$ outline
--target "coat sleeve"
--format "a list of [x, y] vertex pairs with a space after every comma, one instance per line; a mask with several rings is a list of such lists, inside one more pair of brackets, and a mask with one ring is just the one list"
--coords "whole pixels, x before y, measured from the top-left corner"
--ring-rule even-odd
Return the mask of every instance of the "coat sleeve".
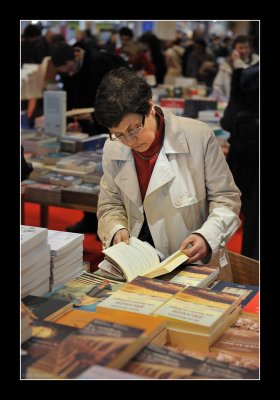
[[205, 184], [207, 192], [207, 197], [209, 204], [209, 215], [207, 219], [200, 229], [195, 231], [204, 236], [210, 245], [213, 255], [220, 250], [224, 250], [225, 245], [238, 228], [240, 224], [239, 214], [241, 205], [240, 197], [241, 193], [235, 184], [234, 180], [222, 151], [220, 146], [212, 131], [206, 147], [204, 158], [205, 162], [204, 166], [205, 170]]
[[[110, 247], [113, 237], [118, 230], [124, 228], [128, 229], [128, 220], [126, 211], [124, 207], [120, 190], [116, 184], [114, 179], [116, 175], [115, 164], [113, 169], [113, 162], [106, 157], [106, 151], [104, 148], [103, 163], [103, 175], [100, 184], [100, 191], [97, 208], [98, 228], [98, 235], [102, 242], [104, 248]], [[115, 160], [114, 163], [118, 163]]]

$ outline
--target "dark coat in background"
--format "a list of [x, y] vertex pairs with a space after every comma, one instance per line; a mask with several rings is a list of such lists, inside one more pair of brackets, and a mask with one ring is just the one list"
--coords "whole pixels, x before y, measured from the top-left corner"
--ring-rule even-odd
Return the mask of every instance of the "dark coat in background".
[[232, 77], [231, 92], [228, 105], [221, 120], [221, 124], [222, 128], [230, 132], [230, 148], [227, 160], [234, 177], [236, 183], [242, 193], [242, 205], [241, 210], [244, 216], [243, 231], [243, 240], [241, 253], [246, 256], [259, 259], [259, 171], [259, 63], [245, 69], [240, 69], [234, 70]]

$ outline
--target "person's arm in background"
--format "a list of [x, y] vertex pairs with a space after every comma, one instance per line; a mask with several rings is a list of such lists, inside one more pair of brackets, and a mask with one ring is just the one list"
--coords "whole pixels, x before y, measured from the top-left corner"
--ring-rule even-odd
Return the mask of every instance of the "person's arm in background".
[[31, 172], [33, 171], [33, 167], [31, 163], [26, 161], [25, 157], [24, 156], [24, 149], [22, 145], [21, 148], [21, 181], [22, 181], [28, 178]]
[[240, 84], [243, 89], [247, 92], [249, 93], [256, 92], [259, 90], [259, 63], [258, 63], [251, 66], [246, 69], [242, 70], [240, 78]]

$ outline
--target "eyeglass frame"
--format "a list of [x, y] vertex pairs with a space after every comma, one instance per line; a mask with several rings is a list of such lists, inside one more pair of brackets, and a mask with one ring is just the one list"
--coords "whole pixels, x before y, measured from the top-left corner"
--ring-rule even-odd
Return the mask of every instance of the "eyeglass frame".
[[141, 124], [143, 126], [140, 126], [132, 130], [126, 134], [121, 133], [121, 134], [118, 138], [115, 133], [113, 133], [109, 132], [110, 140], [115, 141], [123, 142], [129, 138], [136, 136], [144, 127], [146, 115], [143, 112]]

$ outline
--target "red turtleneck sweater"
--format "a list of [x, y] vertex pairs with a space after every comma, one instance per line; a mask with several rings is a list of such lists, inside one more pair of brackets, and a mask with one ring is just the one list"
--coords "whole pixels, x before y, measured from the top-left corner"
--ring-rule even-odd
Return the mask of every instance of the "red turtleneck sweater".
[[153, 157], [152, 159], [146, 160], [142, 158], [138, 155], [136, 151], [132, 150], [132, 153], [134, 158], [138, 179], [141, 193], [142, 197], [142, 201], [144, 200], [150, 179], [156, 162], [158, 157], [158, 153], [154, 158], [153, 155], [156, 154], [161, 149], [164, 137], [164, 118], [162, 113], [156, 110], [156, 115], [159, 119], [159, 125], [155, 135], [155, 139], [149, 148], [145, 152], [141, 152], [141, 155], [148, 158]]

